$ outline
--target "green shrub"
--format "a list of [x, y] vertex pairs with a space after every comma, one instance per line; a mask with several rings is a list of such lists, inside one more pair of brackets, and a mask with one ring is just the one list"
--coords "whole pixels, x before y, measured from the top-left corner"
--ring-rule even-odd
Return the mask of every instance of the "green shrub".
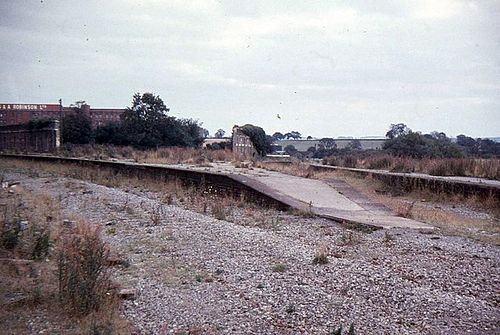
[[[341, 324], [338, 328], [330, 333], [332, 335], [342, 335], [346, 333], [344, 332], [343, 331], [343, 327]], [[348, 330], [347, 335], [356, 335], [356, 333], [354, 327], [354, 323], [351, 323], [351, 324]]]
[[43, 232], [41, 233], [36, 233], [34, 247], [33, 246], [32, 257], [33, 259], [38, 260], [45, 258], [49, 254], [49, 250], [51, 245], [50, 237], [48, 232]]
[[1, 240], [2, 240], [2, 245], [5, 249], [9, 250], [13, 250], [17, 245], [19, 240], [19, 229], [16, 227], [10, 229], [3, 232]]

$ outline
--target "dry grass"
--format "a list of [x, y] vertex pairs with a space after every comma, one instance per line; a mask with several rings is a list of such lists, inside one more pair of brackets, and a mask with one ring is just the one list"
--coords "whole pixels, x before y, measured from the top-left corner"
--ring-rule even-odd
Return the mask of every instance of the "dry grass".
[[239, 159], [229, 150], [214, 150], [199, 148], [191, 148], [167, 147], [155, 149], [141, 150], [131, 147], [96, 145], [67, 145], [62, 148], [58, 154], [67, 157], [80, 157], [103, 160], [111, 159], [130, 160], [143, 163], [164, 164], [193, 164], [203, 166], [215, 161], [231, 162]]
[[302, 162], [298, 160], [292, 160], [292, 163], [286, 163], [264, 162], [257, 162], [256, 167], [265, 169], [267, 170], [280, 172], [300, 177], [308, 178], [312, 178], [316, 173], [309, 168], [309, 164]]
[[[209, 214], [218, 219], [242, 223], [238, 213], [243, 212], [248, 216], [248, 222], [243, 223], [247, 225], [277, 226], [269, 222], [268, 217], [261, 218], [262, 209], [257, 204], [253, 203], [243, 195], [227, 194], [213, 187], [187, 185], [179, 180], [154, 178], [148, 175], [142, 176], [132, 176], [116, 173], [110, 169], [102, 168], [83, 167], [76, 164], [55, 164], [8, 159], [1, 159], [0, 166], [6, 169], [15, 169], [37, 178], [42, 173], [57, 176], [61, 176], [83, 180], [111, 187], [119, 188], [134, 192], [148, 191], [156, 194], [168, 205], [178, 205], [205, 214]], [[156, 208], [151, 212], [150, 219], [151, 224], [157, 225], [162, 217], [160, 208]], [[125, 203], [123, 210], [133, 211], [132, 207]]]
[[382, 153], [371, 153], [361, 153], [357, 155], [349, 155], [338, 157], [333, 156], [324, 159], [324, 164], [349, 167], [387, 170], [397, 172], [414, 172], [440, 176], [460, 176], [477, 177], [491, 179], [500, 180], [500, 159], [451, 158], [418, 159], [405, 157], [397, 157]]
[[368, 177], [360, 177], [355, 174], [343, 171], [334, 171], [330, 172], [320, 172], [316, 174], [316, 178], [337, 178], [345, 181], [358, 191], [367, 195], [375, 201], [387, 206], [395, 213], [405, 217], [428, 223], [439, 228], [444, 234], [463, 236], [487, 243], [500, 245], [500, 210], [498, 206], [498, 199], [480, 199], [472, 197], [465, 198], [459, 195], [439, 194], [423, 190], [408, 192], [402, 192], [394, 189], [378, 180]]
[[108, 248], [101, 239], [99, 227], [95, 227], [82, 220], [78, 223], [77, 232], [64, 237], [60, 242], [58, 249], [57, 256], [59, 291], [59, 298], [63, 307], [69, 315], [85, 316], [95, 311], [99, 311], [107, 302], [112, 290], [108, 274], [107, 259], [109, 255]]
[[[96, 302], [84, 313], [74, 313], [75, 309], [60, 292], [62, 286], [58, 276], [58, 255], [64, 255], [69, 266], [67, 273], [74, 277], [75, 273], [81, 273], [80, 280], [81, 287], [86, 287], [84, 291], [73, 290], [66, 286], [71, 294], [79, 293], [81, 299], [96, 298], [96, 289], [99, 285], [90, 282], [88, 273], [84, 268], [91, 269], [94, 263], [97, 247], [101, 242], [97, 232], [87, 224], [74, 231], [64, 226], [60, 202], [46, 194], [35, 194], [18, 186], [14, 188], [0, 190], [0, 203], [4, 204], [0, 224], [2, 236], [19, 222], [23, 222], [16, 235], [17, 241], [12, 249], [6, 249], [4, 245], [0, 246], [0, 256], [3, 260], [0, 264], [0, 295], [3, 304], [0, 316], [0, 328], [7, 333], [18, 334], [30, 334], [36, 331], [28, 325], [36, 319], [45, 321], [36, 323], [40, 328], [51, 327], [49, 333], [80, 334], [130, 334], [128, 322], [119, 315], [119, 302], [109, 292], [99, 291], [99, 309]], [[71, 244], [76, 241], [85, 241], [88, 236], [93, 236], [93, 242], [88, 245], [86, 257], [91, 259], [85, 267], [81, 262], [81, 245]]]

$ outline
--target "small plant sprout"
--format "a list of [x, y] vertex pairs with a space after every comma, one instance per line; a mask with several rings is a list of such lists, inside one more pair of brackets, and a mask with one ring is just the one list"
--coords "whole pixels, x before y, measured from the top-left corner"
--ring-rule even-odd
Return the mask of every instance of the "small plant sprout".
[[287, 265], [282, 263], [278, 263], [272, 267], [272, 271], [274, 272], [281, 273], [286, 272], [288, 270], [288, 266]]
[[151, 220], [152, 224], [156, 226], [160, 224], [161, 222], [162, 210], [161, 205], [157, 205], [159, 206], [153, 207], [151, 214]]
[[326, 247], [325, 246], [321, 246], [316, 253], [313, 259], [313, 264], [316, 265], [323, 265], [328, 263], [328, 259], [327, 255], [328, 251]]
[[392, 235], [387, 231], [385, 231], [384, 234], [384, 238], [383, 240], [386, 245], [388, 245], [392, 243], [395, 239], [393, 235]]

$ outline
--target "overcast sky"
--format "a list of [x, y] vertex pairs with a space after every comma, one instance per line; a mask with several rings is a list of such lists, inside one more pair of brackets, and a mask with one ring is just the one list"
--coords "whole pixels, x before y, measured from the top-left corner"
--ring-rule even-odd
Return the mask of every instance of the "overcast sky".
[[463, 133], [476, 137], [500, 136], [500, 1], [489, 0], [467, 1], [452, 0], [322, 1], [249, 1], [203, 0], [155, 1], [125, 0], [87, 1], [75, 0], [44, 1], [0, 0], [0, 102], [55, 103], [62, 97], [64, 106], [82, 99], [94, 107], [129, 107], [134, 92], [152, 92], [161, 95], [174, 116], [198, 119], [212, 134], [220, 127], [229, 132], [233, 125], [250, 123], [261, 126], [269, 133], [296, 130], [303, 134], [321, 137], [384, 135], [390, 123], [405, 122], [411, 129], [426, 132], [438, 130], [453, 136]]

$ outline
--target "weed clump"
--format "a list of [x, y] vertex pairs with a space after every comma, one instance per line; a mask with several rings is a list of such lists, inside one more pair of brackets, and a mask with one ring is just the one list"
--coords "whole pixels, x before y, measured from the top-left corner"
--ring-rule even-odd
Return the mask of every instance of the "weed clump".
[[32, 258], [35, 260], [40, 260], [49, 255], [50, 248], [51, 246], [50, 235], [48, 231], [44, 231], [42, 232], [37, 232], [35, 235], [35, 241], [32, 253]]
[[322, 247], [320, 248], [319, 248], [313, 259], [312, 263], [315, 265], [324, 265], [328, 263], [329, 261], [327, 255], [327, 248], [323, 247]]
[[104, 301], [107, 295], [109, 287], [109, 280], [107, 270], [107, 260], [109, 252], [106, 246], [100, 237], [100, 232], [99, 228], [92, 228], [91, 225], [85, 222], [79, 222], [78, 233], [69, 237], [63, 242], [58, 254], [58, 262], [59, 298], [63, 306], [70, 314], [77, 315], [87, 315], [91, 312], [97, 310]]
[[288, 266], [287, 265], [282, 263], [278, 263], [272, 267], [272, 271], [274, 272], [281, 273], [286, 272], [288, 270]]
[[383, 240], [386, 245], [389, 245], [393, 243], [395, 239], [394, 236], [389, 233], [390, 232], [385, 231]]
[[3, 232], [1, 238], [2, 245], [5, 249], [9, 250], [13, 250], [17, 245], [19, 240], [19, 228], [16, 226]]
[[347, 332], [348, 333], [343, 332], [343, 326], [341, 325], [335, 330], [330, 333], [332, 335], [341, 335], [345, 334], [350, 335], [356, 335], [356, 333], [354, 327], [354, 323], [351, 323], [351, 324]]
[[214, 217], [219, 220], [226, 220], [227, 215], [226, 212], [225, 204], [222, 202], [215, 202], [211, 210], [211, 212]]

